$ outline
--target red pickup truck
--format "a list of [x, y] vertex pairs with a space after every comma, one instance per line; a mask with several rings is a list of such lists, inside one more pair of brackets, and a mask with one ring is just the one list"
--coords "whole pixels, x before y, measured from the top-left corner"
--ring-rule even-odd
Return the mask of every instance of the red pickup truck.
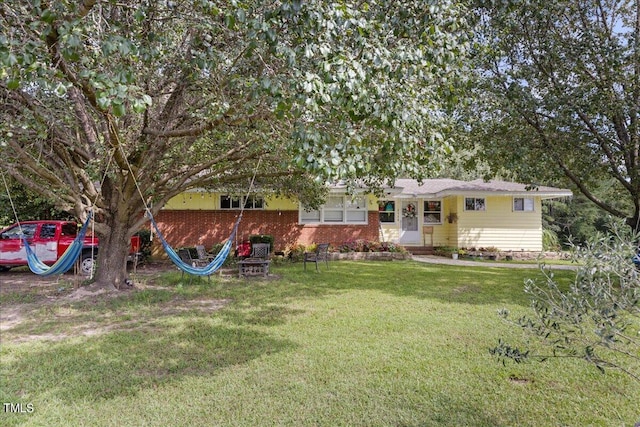
[[[67, 221], [51, 220], [49, 221], [26, 221], [12, 225], [0, 231], [0, 271], [5, 271], [13, 267], [27, 265], [27, 257], [21, 237], [23, 233], [39, 259], [46, 264], [53, 265], [66, 250], [76, 237], [79, 229], [75, 222]], [[83, 249], [78, 261], [79, 269], [82, 274], [89, 275], [94, 266], [94, 258], [98, 252], [98, 237], [85, 236]], [[140, 236], [133, 236], [131, 240], [130, 256], [136, 256], [140, 250]]]

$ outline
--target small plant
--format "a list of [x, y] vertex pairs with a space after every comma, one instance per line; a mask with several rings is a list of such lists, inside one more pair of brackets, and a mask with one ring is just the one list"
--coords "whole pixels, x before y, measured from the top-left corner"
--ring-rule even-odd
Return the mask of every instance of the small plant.
[[304, 245], [300, 244], [290, 245], [286, 246], [284, 251], [285, 257], [294, 262], [301, 261], [303, 258], [304, 253], [307, 249]]
[[529, 295], [534, 315], [512, 319], [507, 310], [500, 310], [500, 316], [533, 336], [537, 336], [548, 348], [548, 354], [533, 353], [500, 340], [491, 353], [503, 361], [510, 359], [518, 363], [531, 359], [540, 360], [557, 357], [567, 357], [580, 358], [604, 372], [605, 368], [616, 369], [640, 381], [640, 343], [637, 338], [640, 332], [640, 275], [633, 261], [640, 235], [633, 235], [623, 223], [612, 223], [609, 235], [597, 235], [582, 247], [573, 247], [572, 254], [578, 266], [573, 283], [568, 286], [559, 283], [551, 271], [543, 270], [545, 279], [541, 284], [529, 278], [525, 283], [525, 293]]
[[451, 257], [451, 255], [455, 253], [457, 254], [458, 248], [449, 246], [442, 246], [434, 248], [434, 251], [435, 255], [440, 256]]

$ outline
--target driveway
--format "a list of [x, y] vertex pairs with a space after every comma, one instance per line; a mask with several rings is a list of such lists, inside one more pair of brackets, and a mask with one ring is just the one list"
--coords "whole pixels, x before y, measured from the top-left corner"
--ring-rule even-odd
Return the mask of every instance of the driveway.
[[[537, 269], [539, 269], [538, 263], [532, 264], [526, 264], [514, 262], [509, 262], [491, 261], [481, 262], [468, 260], [454, 259], [444, 257], [429, 255], [414, 255], [413, 260], [426, 263], [465, 266], [491, 267], [506, 268]], [[550, 269], [565, 270], [577, 270], [577, 265], [557, 264], [545, 264], [545, 267]]]

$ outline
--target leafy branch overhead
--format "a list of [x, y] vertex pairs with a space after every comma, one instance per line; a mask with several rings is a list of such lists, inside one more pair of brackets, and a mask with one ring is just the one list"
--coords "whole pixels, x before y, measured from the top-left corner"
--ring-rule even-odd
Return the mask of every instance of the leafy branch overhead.
[[132, 234], [145, 222], [140, 213], [146, 205], [157, 211], [173, 196], [193, 188], [246, 188], [260, 158], [257, 183], [260, 188], [314, 199], [325, 180], [364, 181], [372, 186], [399, 175], [424, 176], [433, 156], [448, 150], [445, 112], [456, 99], [462, 59], [468, 48], [464, 9], [456, 2], [404, 1], [360, 2], [237, 2], [124, 0], [119, 2], [21, 1], [0, 4], [0, 56], [0, 164], [14, 179], [82, 219], [90, 206], [97, 212], [97, 233], [127, 242], [123, 234]]
[[[553, 182], [561, 179], [567, 181], [590, 201], [609, 214], [627, 220], [628, 225], [637, 230], [640, 226], [640, 109], [640, 40], [637, 36], [640, 31], [640, 9], [638, 1], [611, 2], [562, 0], [554, 2], [533, 0], [476, 2], [475, 12], [478, 41], [476, 54], [477, 86], [469, 114], [473, 131], [469, 141], [482, 146], [478, 154], [496, 169], [504, 168], [526, 182]], [[603, 180], [615, 182], [614, 194], [599, 194], [598, 188]]]

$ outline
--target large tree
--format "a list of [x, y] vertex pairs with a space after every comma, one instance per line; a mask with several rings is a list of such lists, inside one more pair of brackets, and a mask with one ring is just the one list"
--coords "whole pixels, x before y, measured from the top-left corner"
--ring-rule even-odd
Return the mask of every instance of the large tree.
[[[468, 129], [472, 130], [472, 141], [482, 146], [481, 152], [494, 168], [503, 168], [517, 173], [519, 179], [529, 182], [568, 182], [591, 201], [611, 215], [624, 219], [634, 229], [640, 229], [640, 133], [639, 129], [640, 93], [640, 0], [563, 0], [550, 2], [543, 0], [509, 1], [477, 2], [477, 65], [479, 83]], [[598, 192], [602, 180], [615, 182], [612, 191], [604, 195]]]
[[118, 286], [124, 281], [128, 238], [147, 220], [141, 215], [147, 206], [154, 214], [173, 196], [191, 188], [246, 188], [255, 170], [262, 186], [294, 193], [304, 191], [304, 177], [320, 177], [319, 181], [365, 179], [372, 185], [401, 174], [421, 176], [432, 154], [446, 148], [444, 108], [454, 97], [457, 60], [466, 47], [463, 12], [455, 2], [411, 1], [330, 2], [272, 1], [221, 2], [198, 0], [187, 1], [113, 0], [54, 1], [26, 0], [0, 3], [0, 116], [0, 164], [12, 177], [81, 219], [93, 208], [103, 256], [99, 257], [96, 282]]

